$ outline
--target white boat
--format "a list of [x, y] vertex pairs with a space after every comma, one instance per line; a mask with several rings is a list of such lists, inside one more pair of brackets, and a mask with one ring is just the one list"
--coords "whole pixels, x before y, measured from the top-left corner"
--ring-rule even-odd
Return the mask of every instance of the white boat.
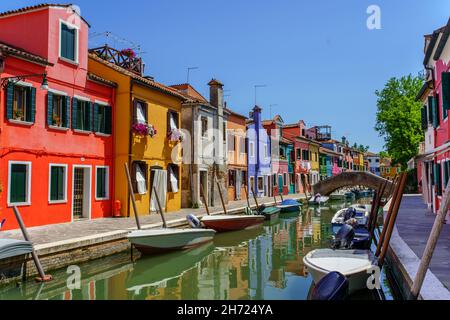
[[[366, 210], [366, 208], [351, 206], [350, 208], [354, 208], [356, 212], [356, 216], [354, 217], [357, 221], [360, 226], [366, 225], [369, 217], [369, 214], [370, 210]], [[349, 208], [345, 208], [336, 212], [334, 216], [331, 221], [333, 225], [341, 225], [345, 223], [346, 221], [345, 215], [347, 211]]]
[[316, 284], [326, 275], [331, 272], [336, 271], [344, 275], [349, 281], [349, 294], [353, 293], [359, 290], [367, 288], [367, 282], [370, 276], [369, 271], [376, 261], [376, 259], [372, 252], [368, 250], [343, 250], [320, 249], [309, 252], [303, 259], [303, 261], [307, 270], [311, 275], [315, 284]]
[[326, 196], [317, 195], [315, 196], [310, 198], [309, 200], [309, 204], [312, 205], [319, 205], [324, 204], [328, 202], [330, 198]]
[[334, 192], [331, 194], [330, 195], [330, 199], [333, 200], [345, 200], [346, 198], [346, 193], [343, 191], [337, 191], [339, 192]]
[[138, 249], [143, 254], [152, 254], [192, 248], [203, 244], [213, 240], [213, 238], [216, 232], [210, 229], [182, 229], [160, 228], [158, 229], [140, 230], [129, 232], [128, 238], [132, 245]]

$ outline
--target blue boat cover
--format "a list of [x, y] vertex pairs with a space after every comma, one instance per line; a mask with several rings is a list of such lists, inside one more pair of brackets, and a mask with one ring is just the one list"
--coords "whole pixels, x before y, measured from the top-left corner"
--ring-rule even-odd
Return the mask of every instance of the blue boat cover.
[[281, 205], [284, 206], [294, 206], [294, 205], [298, 206], [302, 205], [297, 201], [292, 199], [289, 199], [282, 201]]

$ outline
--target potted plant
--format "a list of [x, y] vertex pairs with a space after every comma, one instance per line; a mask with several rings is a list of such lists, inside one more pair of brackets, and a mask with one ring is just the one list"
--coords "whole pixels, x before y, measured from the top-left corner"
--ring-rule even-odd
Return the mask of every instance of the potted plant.
[[169, 132], [168, 137], [171, 142], [182, 142], [184, 138], [183, 133], [178, 129], [173, 129]]
[[125, 49], [124, 48], [121, 52], [123, 55], [129, 58], [135, 58], [136, 56], [136, 54], [133, 49], [129, 48]]
[[134, 134], [142, 137], [149, 136], [153, 138], [157, 133], [157, 132], [156, 128], [152, 125], [145, 124], [141, 123], [136, 123], [132, 125], [131, 129]]
[[59, 126], [57, 127], [61, 126], [61, 120], [59, 116], [55, 115], [53, 115], [53, 125], [55, 126]]
[[24, 120], [23, 118], [23, 114], [21, 110], [15, 110], [14, 113], [14, 119], [17, 120], [23, 121]]

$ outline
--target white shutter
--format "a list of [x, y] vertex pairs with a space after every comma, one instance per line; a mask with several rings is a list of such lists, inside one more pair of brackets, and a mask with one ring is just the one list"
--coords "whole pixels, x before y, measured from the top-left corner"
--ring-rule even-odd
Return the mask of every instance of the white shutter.
[[177, 193], [179, 191], [178, 188], [178, 180], [176, 176], [171, 167], [169, 167], [170, 182], [171, 184], [172, 191], [173, 193]]

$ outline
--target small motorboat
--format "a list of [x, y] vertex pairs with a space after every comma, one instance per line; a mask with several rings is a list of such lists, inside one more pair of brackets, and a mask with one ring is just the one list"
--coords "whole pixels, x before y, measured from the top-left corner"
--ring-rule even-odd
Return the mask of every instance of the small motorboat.
[[355, 198], [355, 194], [353, 192], [349, 191], [345, 193], [345, 199], [348, 200], [354, 200]]
[[295, 200], [289, 199], [281, 201], [281, 204], [277, 205], [277, 208], [281, 210], [281, 213], [294, 212], [299, 212], [302, 205], [302, 204]]
[[345, 192], [339, 191], [338, 192], [334, 192], [330, 194], [330, 199], [333, 200], [344, 200], [346, 199], [346, 195]]
[[320, 193], [309, 199], [309, 204], [312, 205], [319, 205], [324, 204], [328, 202], [330, 198], [326, 196], [321, 196]]
[[128, 238], [132, 245], [145, 255], [155, 254], [179, 250], [183, 250], [196, 247], [206, 243], [212, 241], [216, 232], [210, 229], [186, 229], [164, 228], [157, 228], [159, 229], [139, 230], [133, 231], [128, 234]]
[[338, 272], [345, 276], [349, 282], [349, 294], [367, 288], [367, 281], [370, 275], [368, 271], [376, 263], [376, 259], [373, 253], [369, 250], [345, 250], [319, 249], [309, 252], [303, 259], [303, 261], [307, 270], [312, 276], [314, 283], [318, 284], [321, 279], [331, 272]]
[[218, 232], [226, 232], [233, 231], [242, 230], [261, 224], [265, 221], [265, 216], [261, 215], [217, 215], [213, 216], [204, 216], [199, 220], [204, 224], [206, 228], [212, 229]]
[[260, 209], [259, 214], [264, 216], [266, 221], [273, 221], [278, 220], [281, 209], [277, 207], [265, 207], [261, 206]]

